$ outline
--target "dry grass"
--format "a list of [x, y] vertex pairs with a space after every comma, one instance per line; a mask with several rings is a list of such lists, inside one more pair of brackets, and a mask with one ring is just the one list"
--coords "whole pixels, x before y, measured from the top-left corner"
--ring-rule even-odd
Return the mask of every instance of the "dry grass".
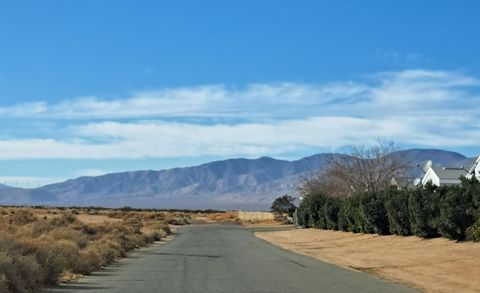
[[86, 224], [90, 224], [109, 223], [115, 223], [120, 222], [123, 220], [121, 219], [108, 217], [107, 215], [97, 215], [83, 214], [79, 214], [81, 215], [77, 215], [77, 219], [82, 222]]
[[[244, 226], [249, 227], [272, 226], [282, 225], [283, 224], [272, 219], [263, 219], [265, 220], [258, 219], [254, 219], [250, 221], [244, 221], [238, 218], [238, 211], [229, 211], [222, 213], [215, 213], [207, 214], [203, 220], [208, 223], [221, 222], [235, 222]], [[196, 218], [199, 219], [201, 218]]]
[[39, 287], [45, 285], [73, 279], [83, 274], [88, 274], [110, 263], [116, 259], [126, 256], [128, 251], [161, 239], [171, 232], [167, 223], [172, 216], [185, 218], [185, 215], [167, 212], [147, 212], [112, 210], [44, 209], [0, 207], [0, 292], [37, 292]]
[[480, 243], [466, 242], [460, 243], [440, 238], [427, 240], [416, 237], [384, 236], [312, 229], [271, 232], [258, 232], [256, 236], [284, 248], [315, 257], [334, 264], [376, 274], [382, 277], [411, 285], [429, 292], [480, 292]]
[[241, 225], [248, 228], [263, 227], [284, 227], [289, 225], [278, 221], [272, 220], [265, 220], [263, 221], [244, 222], [242, 220]]
[[207, 220], [208, 220], [212, 222], [233, 222], [237, 221], [237, 212], [235, 211], [227, 211], [229, 212], [219, 213], [213, 213], [206, 215]]

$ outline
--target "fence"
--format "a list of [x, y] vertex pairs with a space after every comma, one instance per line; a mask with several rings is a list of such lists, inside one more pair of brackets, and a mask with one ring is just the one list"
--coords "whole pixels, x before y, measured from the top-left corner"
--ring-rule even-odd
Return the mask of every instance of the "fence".
[[238, 218], [243, 221], [259, 221], [274, 220], [274, 214], [270, 212], [254, 212], [242, 211], [238, 211]]

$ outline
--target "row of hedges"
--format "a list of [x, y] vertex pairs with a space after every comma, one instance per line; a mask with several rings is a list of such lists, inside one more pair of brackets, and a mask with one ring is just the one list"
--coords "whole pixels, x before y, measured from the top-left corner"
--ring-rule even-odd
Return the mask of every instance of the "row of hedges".
[[343, 199], [332, 198], [325, 194], [317, 193], [307, 195], [298, 208], [298, 219], [301, 226], [308, 227], [366, 233], [406, 235], [414, 235], [429, 238], [442, 236], [451, 239], [480, 241], [480, 182], [475, 179], [463, 179], [461, 185], [437, 187], [432, 185], [427, 185], [411, 190], [401, 190], [393, 188], [377, 193], [363, 193]]

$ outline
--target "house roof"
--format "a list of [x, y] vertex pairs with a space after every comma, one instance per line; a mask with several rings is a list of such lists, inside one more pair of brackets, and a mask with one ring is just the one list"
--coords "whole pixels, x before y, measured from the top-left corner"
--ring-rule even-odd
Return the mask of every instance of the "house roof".
[[446, 180], [457, 180], [462, 176], [466, 176], [469, 172], [462, 168], [452, 168], [446, 167], [432, 166], [431, 168], [439, 178], [441, 180], [439, 181]]
[[478, 164], [479, 165], [480, 163], [480, 155], [472, 166], [469, 172], [469, 173], [473, 173], [475, 170]]

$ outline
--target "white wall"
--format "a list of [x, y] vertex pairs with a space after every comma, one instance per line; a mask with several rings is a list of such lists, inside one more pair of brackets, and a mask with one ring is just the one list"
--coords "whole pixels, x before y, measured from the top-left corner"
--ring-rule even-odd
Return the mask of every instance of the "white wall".
[[[474, 167], [475, 165], [474, 173], [475, 171], [475, 175], [478, 180], [480, 180], [480, 155], [479, 157], [476, 161]], [[470, 168], [470, 171], [467, 177], [467, 178], [471, 178], [472, 177], [471, 173], [472, 171]]]
[[432, 182], [433, 185], [440, 186], [440, 182], [439, 178], [435, 173], [432, 168], [429, 168], [425, 174], [422, 180], [422, 185], [426, 185], [428, 182]]
[[[475, 172], [477, 179], [480, 180], [480, 162], [479, 162], [476, 167]], [[479, 159], [480, 161], [480, 156]]]

